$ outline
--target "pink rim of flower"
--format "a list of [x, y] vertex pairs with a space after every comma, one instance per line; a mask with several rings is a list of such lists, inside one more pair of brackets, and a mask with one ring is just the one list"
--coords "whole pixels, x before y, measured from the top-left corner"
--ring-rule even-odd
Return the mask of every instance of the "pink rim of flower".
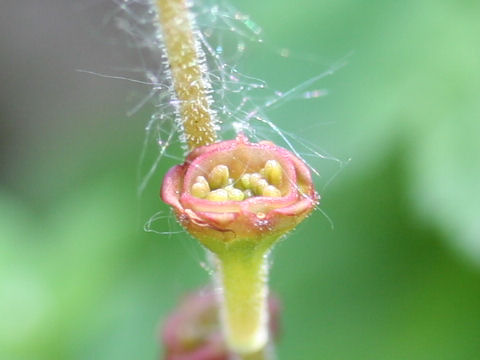
[[[235, 239], [261, 238], [265, 236], [281, 235], [292, 229], [310, 213], [318, 201], [319, 197], [314, 188], [309, 169], [301, 160], [289, 151], [268, 141], [251, 144], [244, 135], [240, 133], [235, 140], [229, 140], [197, 148], [188, 155], [184, 164], [175, 166], [169, 170], [164, 179], [161, 194], [163, 201], [172, 206], [181, 224], [194, 236], [201, 240], [215, 238], [227, 241]], [[211, 201], [193, 196], [190, 190], [197, 176], [204, 176], [217, 165], [223, 164], [228, 166], [233, 177], [238, 178], [244, 173], [257, 171], [264, 166], [265, 162], [272, 159], [279, 162], [283, 170], [283, 180], [279, 187], [283, 196], [277, 197], [256, 196], [240, 201]]]

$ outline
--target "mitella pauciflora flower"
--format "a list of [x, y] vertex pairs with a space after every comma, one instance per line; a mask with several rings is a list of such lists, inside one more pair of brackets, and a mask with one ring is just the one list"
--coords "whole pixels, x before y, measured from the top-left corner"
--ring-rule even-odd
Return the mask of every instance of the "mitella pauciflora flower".
[[164, 179], [161, 192], [162, 200], [172, 207], [180, 224], [214, 254], [218, 285], [221, 290], [218, 297], [225, 338], [230, 347], [239, 353], [248, 353], [262, 348], [268, 340], [267, 282], [268, 274], [268, 254], [277, 240], [291, 230], [310, 214], [318, 202], [319, 197], [314, 188], [310, 172], [305, 163], [291, 152], [268, 141], [252, 143], [241, 133], [237, 138], [195, 148], [187, 157], [184, 163], [170, 169]]

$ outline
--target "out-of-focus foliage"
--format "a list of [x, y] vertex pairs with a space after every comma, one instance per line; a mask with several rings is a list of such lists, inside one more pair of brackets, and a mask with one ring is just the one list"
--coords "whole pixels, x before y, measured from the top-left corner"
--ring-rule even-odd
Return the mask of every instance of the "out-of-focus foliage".
[[[480, 46], [475, 42], [480, 33], [480, 3], [472, 1], [432, 1], [372, 1], [322, 1], [315, 5], [316, 10], [280, 1], [278, 10], [282, 20], [268, 25], [268, 30], [275, 35], [276, 40], [306, 52], [339, 57], [352, 51], [347, 67], [328, 80], [327, 88], [334, 94], [325, 100], [320, 112], [303, 115], [307, 119], [316, 118], [318, 122], [336, 121], [322, 145], [331, 151], [346, 152], [353, 158], [353, 167], [361, 171], [368, 163], [381, 161], [394, 145], [401, 147], [406, 175], [405, 180], [412, 208], [420, 218], [432, 222], [445, 234], [444, 238], [480, 265], [480, 189], [479, 185], [480, 123]], [[268, 21], [270, 8], [265, 4], [260, 13], [266, 15], [258, 21]], [[302, 27], [296, 19], [305, 19]], [[312, 71], [304, 66], [299, 70]], [[286, 83], [293, 81], [287, 77]]]
[[[348, 54], [348, 65], [318, 85], [329, 90], [329, 96], [305, 103], [292, 101], [269, 115], [281, 127], [343, 159], [351, 157], [352, 161], [322, 192], [322, 210], [334, 221], [333, 231], [323, 213], [316, 212], [274, 251], [271, 286], [283, 300], [283, 336], [278, 349], [279, 359], [476, 359], [480, 353], [480, 140], [480, 44], [480, 3], [473, 1], [247, 1], [235, 4], [264, 27], [269, 45], [291, 48], [291, 57], [284, 60], [276, 56], [250, 56], [244, 64], [244, 71], [267, 80], [272, 86], [285, 90], [325, 70], [329, 65]], [[87, 52], [89, 42], [76, 40], [68, 19], [93, 13], [82, 7], [58, 22], [66, 31], [52, 31], [28, 21], [28, 2], [6, 2], [0, 6], [1, 33], [15, 38], [19, 24], [29, 27], [38, 41], [29, 43], [19, 34], [15, 42], [4, 41], [0, 59], [5, 80], [0, 87], [2, 156], [0, 194], [0, 359], [12, 360], [97, 359], [155, 359], [159, 351], [155, 330], [182, 294], [207, 282], [211, 276], [202, 268], [203, 252], [186, 234], [159, 235], [142, 231], [144, 222], [157, 211], [169, 212], [157, 197], [162, 174], [176, 161], [166, 157], [141, 197], [136, 197], [138, 159], [148, 110], [125, 121], [124, 96], [106, 104], [89, 99], [82, 112], [76, 110], [93, 88], [85, 74], [73, 77], [67, 89], [57, 85], [78, 66], [96, 69], [95, 63], [62, 63], [62, 55], [75, 57], [79, 48]], [[159, 231], [179, 231], [171, 216], [154, 223]], [[317, 169], [329, 179], [328, 162], [314, 160]], [[7, 21], [6, 10], [17, 9], [18, 21]], [[43, 11], [54, 11], [55, 0], [47, 0]], [[63, 47], [52, 46], [67, 34], [71, 36]], [[93, 86], [102, 87], [111, 80], [95, 78]], [[104, 87], [96, 95], [106, 97]]]

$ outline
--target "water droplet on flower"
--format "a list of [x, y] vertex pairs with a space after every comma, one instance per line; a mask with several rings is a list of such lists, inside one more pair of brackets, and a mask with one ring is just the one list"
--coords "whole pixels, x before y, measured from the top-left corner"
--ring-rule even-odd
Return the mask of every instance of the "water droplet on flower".
[[258, 219], [265, 219], [266, 215], [266, 214], [262, 212], [258, 212], [256, 215]]

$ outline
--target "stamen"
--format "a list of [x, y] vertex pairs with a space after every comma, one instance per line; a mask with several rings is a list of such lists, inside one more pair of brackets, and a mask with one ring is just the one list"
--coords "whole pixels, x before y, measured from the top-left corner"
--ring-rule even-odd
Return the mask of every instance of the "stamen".
[[275, 160], [268, 160], [265, 165], [264, 170], [265, 168], [265, 176], [269, 183], [276, 186], [279, 186], [282, 182], [283, 173], [282, 168], [279, 162]]
[[256, 194], [260, 196], [263, 194], [263, 190], [267, 187], [269, 186], [269, 184], [267, 180], [263, 178], [261, 178], [256, 184], [254, 189], [253, 189]]
[[210, 189], [208, 185], [208, 183], [197, 182], [193, 184], [191, 190], [192, 195], [199, 198], [204, 198], [210, 193]]
[[255, 191], [256, 188], [258, 183], [262, 178], [262, 176], [258, 173], [252, 173], [250, 176], [249, 181], [250, 179], [250, 184], [249, 188]]
[[227, 201], [228, 199], [228, 194], [227, 190], [223, 189], [212, 190], [207, 196], [206, 199], [212, 201], [219, 201], [217, 202], [223, 201]]
[[244, 173], [237, 179], [230, 177], [230, 172], [228, 166], [222, 164], [214, 167], [206, 177], [202, 176], [197, 176], [191, 190], [192, 195], [199, 198], [205, 198], [211, 201], [241, 201], [255, 196], [278, 197], [282, 196], [281, 192], [278, 187], [282, 183], [283, 175], [283, 170], [280, 164], [277, 160], [267, 160], [264, 167], [259, 172], [249, 173]]
[[241, 176], [240, 181], [241, 186], [245, 189], [250, 189], [251, 184], [250, 183], [250, 178], [251, 174], [247, 173]]
[[208, 182], [204, 176], [197, 176], [195, 182], [198, 183], [204, 184], [209, 187], [209, 192], [210, 190], [210, 188]]
[[244, 190], [243, 192], [245, 196], [245, 198], [250, 198], [254, 196], [254, 194], [252, 190], [248, 189]]
[[225, 165], [216, 165], [211, 171], [208, 175], [208, 180], [209, 184], [212, 189], [217, 189], [225, 186], [228, 184], [229, 174], [229, 168]]
[[240, 201], [244, 200], [245, 196], [243, 192], [241, 190], [234, 188], [230, 188], [232, 189], [227, 190], [228, 194], [228, 199], [231, 200], [236, 201]]
[[281, 193], [279, 189], [272, 185], [267, 185], [263, 190], [262, 195], [268, 197], [280, 197], [281, 195]]

